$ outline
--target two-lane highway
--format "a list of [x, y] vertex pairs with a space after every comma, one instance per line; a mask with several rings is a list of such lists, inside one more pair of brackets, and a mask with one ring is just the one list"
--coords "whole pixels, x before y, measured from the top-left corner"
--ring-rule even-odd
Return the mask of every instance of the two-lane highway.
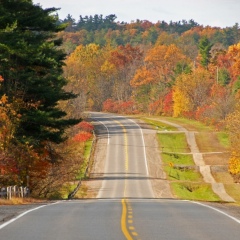
[[145, 148], [145, 144], [142, 130], [137, 123], [131, 120], [117, 116], [111, 116], [107, 114], [92, 113], [91, 117], [95, 120], [100, 122], [107, 129], [108, 135], [108, 141], [107, 154], [104, 173], [104, 179], [101, 190], [99, 191], [98, 198], [110, 198], [114, 199], [129, 198], [154, 198], [148, 174], [149, 176]]
[[52, 239], [65, 240], [79, 239], [86, 240], [119, 240], [123, 239], [152, 240], [200, 240], [204, 239], [213, 240], [239, 240], [240, 232], [240, 220], [232, 217], [222, 212], [199, 203], [185, 201], [166, 199], [154, 199], [154, 196], [149, 179], [151, 177], [148, 171], [144, 139], [141, 128], [133, 121], [129, 119], [111, 114], [99, 113], [91, 113], [91, 118], [97, 123], [103, 125], [105, 129], [104, 133], [99, 133], [98, 138], [107, 138], [107, 148], [102, 186], [98, 194], [97, 199], [85, 200], [63, 201], [37, 209], [4, 224], [0, 225], [0, 240], [13, 240], [17, 239], [32, 240], [48, 240]]

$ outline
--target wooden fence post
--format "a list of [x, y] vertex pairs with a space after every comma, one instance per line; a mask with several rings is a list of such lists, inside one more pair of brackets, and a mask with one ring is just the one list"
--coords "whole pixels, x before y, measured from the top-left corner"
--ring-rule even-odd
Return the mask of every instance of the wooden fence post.
[[11, 200], [10, 199], [12, 198], [11, 191], [11, 187], [7, 187], [7, 199]]

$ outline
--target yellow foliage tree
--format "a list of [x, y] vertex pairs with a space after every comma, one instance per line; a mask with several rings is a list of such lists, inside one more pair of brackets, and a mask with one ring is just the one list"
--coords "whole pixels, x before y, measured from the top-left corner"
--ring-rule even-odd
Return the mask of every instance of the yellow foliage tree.
[[173, 95], [173, 99], [174, 103], [173, 107], [174, 111], [174, 117], [179, 116], [183, 113], [187, 111], [196, 111], [198, 107], [205, 106], [208, 102], [208, 98], [213, 82], [208, 71], [204, 69], [200, 68], [199, 68], [189, 74], [184, 73], [178, 76], [175, 83]]
[[[97, 97], [100, 97], [100, 87], [96, 82], [100, 84], [102, 82], [95, 79], [99, 79], [102, 65], [105, 72], [107, 65], [104, 66], [105, 59], [104, 55], [105, 53], [103, 48], [98, 45], [94, 44], [90, 44], [85, 46], [79, 45], [75, 50], [66, 60], [66, 65], [64, 68], [64, 75], [68, 80], [68, 84], [66, 87], [67, 91], [70, 91], [78, 95], [78, 97], [65, 103], [61, 103], [61, 105], [68, 114], [73, 117], [77, 117], [88, 107], [89, 109], [92, 105], [97, 104], [98, 100]], [[87, 104], [91, 98], [91, 105]]]
[[173, 89], [173, 99], [174, 103], [173, 108], [173, 116], [176, 117], [180, 116], [183, 112], [186, 112], [190, 110], [190, 101], [186, 95], [179, 87], [180, 86], [174, 86]]
[[240, 147], [239, 143], [240, 135], [240, 101], [237, 105], [236, 109], [231, 115], [230, 113], [226, 119], [226, 123], [228, 131], [229, 131], [231, 143], [231, 156], [229, 160], [229, 172], [234, 175], [239, 175], [240, 173]]
[[231, 156], [229, 160], [229, 172], [234, 175], [236, 175], [240, 173], [240, 153], [234, 152], [233, 153], [232, 151]]

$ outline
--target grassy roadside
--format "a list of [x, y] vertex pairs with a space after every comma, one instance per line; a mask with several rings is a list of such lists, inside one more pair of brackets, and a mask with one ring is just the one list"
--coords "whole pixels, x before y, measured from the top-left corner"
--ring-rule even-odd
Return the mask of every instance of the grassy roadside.
[[[200, 173], [195, 165], [189, 150], [185, 136], [185, 134], [179, 133], [170, 133], [166, 134], [160, 130], [157, 135], [161, 156], [163, 162], [164, 170], [170, 183], [171, 188], [173, 193], [177, 198], [184, 199], [204, 201], [220, 201], [219, 197], [212, 191], [211, 185], [204, 182]], [[216, 132], [214, 129], [199, 122], [186, 119], [179, 119], [163, 117], [159, 118], [154, 117], [153, 119], [149, 118], [140, 118], [155, 128], [156, 129], [166, 129], [166, 131], [177, 131], [177, 130], [158, 120], [166, 120], [180, 125], [190, 131], [194, 131], [195, 133], [197, 143], [201, 152], [220, 151], [227, 151], [229, 146], [229, 142], [227, 134], [223, 132]], [[226, 183], [226, 190], [231, 196], [236, 197], [236, 183], [234, 188], [227, 184]], [[215, 162], [218, 164], [219, 159], [226, 156], [220, 155]], [[211, 156], [215, 159], [216, 156]], [[222, 182], [220, 177], [219, 182]]]
[[86, 178], [85, 174], [89, 163], [91, 151], [93, 143], [93, 140], [88, 140], [90, 141], [86, 141], [85, 144], [84, 148], [84, 152], [83, 157], [84, 155], [84, 161], [81, 166], [79, 174], [77, 177], [77, 181], [78, 180]]
[[192, 120], [184, 118], [165, 117], [161, 117], [162, 120], [167, 120], [167, 121], [181, 125], [183, 127], [184, 127], [189, 131], [197, 131], [201, 132], [208, 131], [206, 132], [213, 131], [213, 128], [210, 126], [208, 126], [198, 121], [194, 120]]
[[[81, 179], [85, 180], [89, 177], [86, 176], [86, 170], [90, 163], [91, 152], [92, 150], [93, 144], [93, 140], [92, 140], [85, 142], [84, 155], [84, 163], [82, 164], [78, 178], [79, 180]], [[77, 193], [76, 192], [75, 198], [83, 198], [87, 196], [87, 190], [88, 190], [87, 186], [83, 183], [82, 183], [80, 188]]]
[[166, 124], [162, 122], [160, 122], [157, 120], [152, 119], [148, 118], [144, 118], [146, 117], [142, 118], [141, 119], [145, 122], [150, 125], [154, 128], [160, 131], [175, 131], [178, 130], [174, 127]]
[[[164, 170], [167, 174], [167, 178], [170, 182], [171, 187], [173, 192], [177, 197], [181, 199], [198, 200], [219, 201], [220, 199], [213, 192], [210, 184], [205, 184], [200, 173], [194, 166], [194, 162], [191, 154], [185, 154], [189, 152], [186, 140], [184, 134], [164, 134], [158, 133], [158, 138], [160, 147], [172, 151], [173, 153], [162, 152], [161, 155], [164, 165]], [[176, 154], [176, 152], [182, 151], [182, 153]]]
[[[74, 181], [70, 183], [67, 183], [62, 187], [61, 194], [60, 198], [65, 199], [69, 198], [68, 197], [68, 194], [74, 191], [74, 190], [77, 186], [79, 181], [87, 178], [86, 174], [86, 170], [89, 164], [90, 157], [93, 144], [93, 139], [86, 141], [84, 144], [83, 162], [80, 167], [79, 172]], [[85, 186], [81, 186], [79, 190], [76, 195], [78, 197], [83, 197], [87, 194], [86, 193], [87, 190]]]

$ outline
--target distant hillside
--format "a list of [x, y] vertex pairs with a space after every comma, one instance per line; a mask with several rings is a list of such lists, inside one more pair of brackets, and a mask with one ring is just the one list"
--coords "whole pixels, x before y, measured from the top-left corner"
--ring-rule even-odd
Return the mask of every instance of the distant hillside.
[[86, 45], [92, 43], [102, 46], [109, 44], [116, 46], [130, 44], [134, 46], [139, 45], [152, 45], [159, 41], [163, 44], [175, 44], [186, 50], [183, 52], [193, 59], [197, 54], [188, 54], [189, 50], [187, 48], [191, 49], [199, 44], [199, 39], [203, 36], [208, 37], [212, 44], [220, 44], [226, 48], [240, 41], [240, 34], [239, 25], [237, 24], [231, 27], [223, 28], [209, 26], [205, 27], [192, 20], [187, 21], [183, 20], [176, 22], [171, 21], [168, 23], [164, 21], [160, 21], [156, 24], [146, 20], [137, 20], [134, 22], [129, 23], [123, 22], [117, 22], [117, 17], [114, 13], [105, 17], [95, 14], [97, 15], [81, 17], [81, 14], [78, 22], [69, 15], [63, 20], [59, 22], [69, 24], [65, 31], [58, 34], [64, 39], [64, 47], [67, 53], [72, 52], [79, 44]]

